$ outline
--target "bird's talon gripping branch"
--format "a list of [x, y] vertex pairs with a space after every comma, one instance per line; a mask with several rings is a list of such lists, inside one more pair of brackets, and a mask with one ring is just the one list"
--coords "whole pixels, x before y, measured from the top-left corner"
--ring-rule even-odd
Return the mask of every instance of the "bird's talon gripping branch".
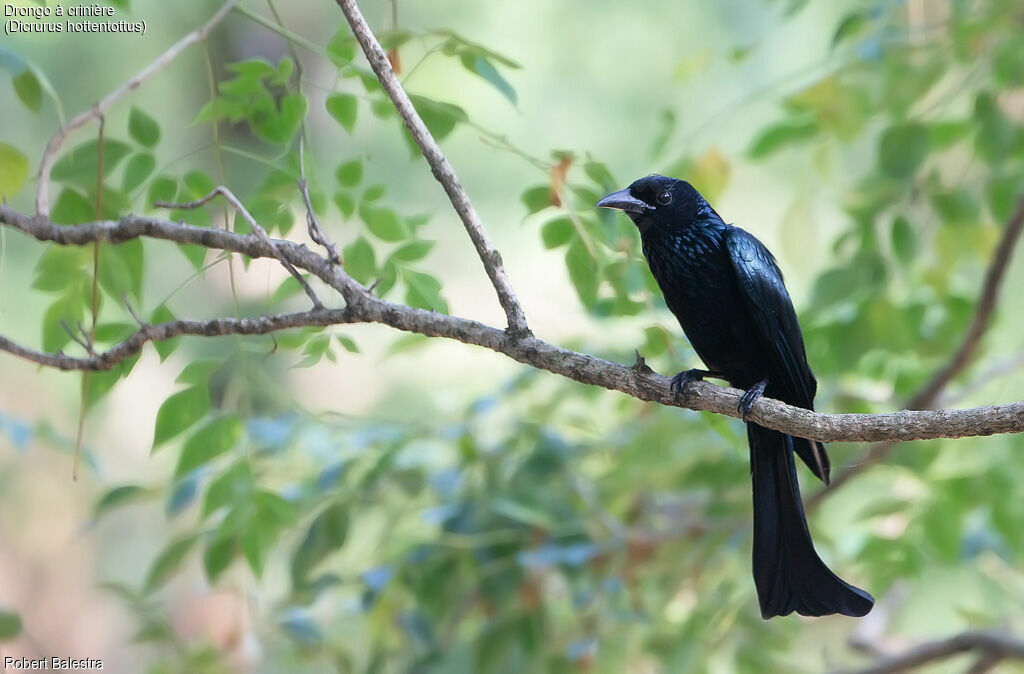
[[763, 396], [767, 384], [767, 380], [763, 380], [755, 384], [742, 395], [737, 406], [737, 411], [741, 413], [742, 420], [746, 422], [749, 415], [755, 402]]
[[698, 369], [692, 369], [680, 372], [673, 377], [670, 384], [670, 390], [677, 401], [683, 396], [686, 386], [694, 381], [699, 381], [708, 376], [717, 376], [718, 373], [706, 370]]

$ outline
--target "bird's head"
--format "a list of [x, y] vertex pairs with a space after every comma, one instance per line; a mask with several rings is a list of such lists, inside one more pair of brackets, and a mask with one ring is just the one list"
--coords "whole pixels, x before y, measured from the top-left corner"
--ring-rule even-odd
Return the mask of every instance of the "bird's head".
[[632, 220], [642, 234], [653, 228], [668, 231], [688, 226], [703, 219], [711, 218], [721, 221], [720, 217], [692, 185], [685, 181], [653, 174], [634, 181], [628, 188], [611, 193], [597, 202], [596, 207], [621, 210]]

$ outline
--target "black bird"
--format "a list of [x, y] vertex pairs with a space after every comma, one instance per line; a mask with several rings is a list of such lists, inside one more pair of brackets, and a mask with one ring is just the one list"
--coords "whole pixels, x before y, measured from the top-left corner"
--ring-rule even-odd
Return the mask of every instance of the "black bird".
[[[723, 379], [746, 392], [739, 403], [744, 419], [757, 399], [763, 394], [803, 408], [812, 409], [817, 383], [808, 365], [800, 326], [775, 258], [760, 241], [744, 230], [726, 223], [688, 182], [653, 174], [601, 199], [596, 206], [624, 211], [641, 233], [643, 253], [668, 305], [707, 370], [690, 369], [673, 377], [672, 390], [679, 397], [689, 382], [711, 376]], [[828, 483], [830, 465], [823, 445], [747, 423], [753, 490], [754, 523], [753, 572], [763, 619], [794, 612], [811, 617], [832, 614], [863, 616], [871, 610], [874, 600], [869, 594], [839, 579], [821, 560], [814, 549], [803, 510], [793, 457], [795, 451], [818, 478]]]

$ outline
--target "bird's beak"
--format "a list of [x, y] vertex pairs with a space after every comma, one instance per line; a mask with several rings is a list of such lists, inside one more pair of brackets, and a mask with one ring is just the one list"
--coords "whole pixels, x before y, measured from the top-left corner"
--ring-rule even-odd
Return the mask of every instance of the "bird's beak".
[[634, 197], [630, 194], [628, 189], [624, 189], [609, 194], [597, 202], [596, 207], [620, 210], [629, 213], [641, 213], [653, 207], [641, 200]]

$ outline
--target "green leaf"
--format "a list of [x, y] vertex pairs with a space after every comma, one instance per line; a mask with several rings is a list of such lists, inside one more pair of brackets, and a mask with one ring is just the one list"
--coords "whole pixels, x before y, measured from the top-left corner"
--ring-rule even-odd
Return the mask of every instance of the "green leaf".
[[215, 182], [206, 174], [201, 171], [193, 170], [186, 173], [182, 178], [182, 191], [178, 198], [182, 201], [198, 200], [210, 194], [216, 187]]
[[411, 306], [446, 314], [448, 310], [447, 302], [440, 295], [441, 285], [439, 281], [431, 275], [406, 269], [402, 269], [402, 278], [407, 287], [406, 302]]
[[380, 199], [386, 194], [386, 186], [379, 184], [373, 184], [366, 188], [361, 197], [361, 202], [372, 202]]
[[521, 194], [520, 199], [522, 203], [526, 206], [528, 214], [533, 214], [553, 205], [551, 189], [549, 185], [539, 185], [527, 189]]
[[338, 31], [332, 38], [326, 47], [328, 55], [333, 63], [340, 68], [351, 63], [355, 57], [357, 48], [357, 44], [355, 39], [350, 30], [346, 27]]
[[334, 201], [345, 219], [350, 218], [354, 213], [356, 209], [356, 200], [352, 195], [346, 192], [337, 192], [334, 196]]
[[283, 526], [292, 525], [298, 514], [297, 506], [276, 493], [266, 490], [258, 490], [253, 497], [253, 503], [258, 509], [260, 518], [277, 526]]
[[927, 156], [930, 144], [928, 128], [916, 123], [905, 123], [892, 126], [885, 130], [881, 137], [879, 147], [879, 164], [884, 172], [895, 178], [905, 179], [914, 175]]
[[[50, 176], [55, 180], [77, 184], [91, 189], [95, 187], [98, 164], [98, 140], [91, 140], [77, 146], [59, 159], [54, 166]], [[103, 150], [103, 176], [107, 178], [116, 168], [122, 159], [132, 152], [132, 147], [125, 143], [114, 139], [104, 139]]]
[[156, 166], [156, 161], [153, 155], [145, 152], [141, 152], [132, 156], [126, 165], [124, 171], [122, 188], [124, 192], [131, 192], [144, 183], [145, 181], [154, 170]]
[[9, 641], [18, 637], [22, 633], [23, 625], [20, 616], [16, 613], [4, 610], [0, 610], [0, 641]]
[[1002, 43], [995, 50], [993, 58], [993, 74], [997, 82], [1009, 89], [1024, 85], [1024, 48], [1022, 48], [1019, 34], [1014, 34]]
[[425, 257], [432, 249], [435, 242], [420, 240], [410, 242], [403, 245], [392, 252], [389, 259], [405, 263], [415, 262]]
[[1003, 222], [1009, 219], [1015, 205], [1022, 182], [1019, 176], [1011, 174], [1009, 175], [993, 177], [989, 182], [986, 189], [987, 204], [992, 215], [996, 220]]
[[550, 529], [554, 528], [554, 522], [548, 514], [532, 506], [527, 505], [505, 498], [497, 498], [492, 502], [491, 506], [495, 513], [519, 522], [544, 529]]
[[1002, 111], [991, 94], [987, 92], [981, 92], [975, 100], [974, 119], [977, 130], [975, 138], [975, 147], [981, 157], [990, 163], [998, 163], [1004, 160], [1011, 152], [1016, 131], [1013, 124]]
[[194, 360], [184, 367], [176, 379], [176, 383], [191, 385], [209, 384], [211, 378], [218, 368], [223, 365], [223, 361], [212, 359], [202, 359], [198, 360]]
[[568, 247], [565, 259], [570, 278], [582, 303], [589, 308], [596, 301], [599, 282], [597, 265], [582, 242], [578, 240]]
[[253, 489], [254, 483], [248, 459], [241, 459], [211, 483], [207, 489], [203, 506], [203, 518], [221, 508], [237, 504], [246, 500]]
[[378, 238], [389, 242], [405, 240], [411, 236], [410, 229], [402, 217], [392, 209], [386, 208], [375, 208], [368, 205], [362, 205], [359, 210], [360, 217], [366, 225], [368, 230]]
[[216, 535], [206, 543], [203, 554], [203, 562], [204, 572], [209, 582], [214, 584], [219, 577], [230, 565], [237, 555], [238, 549], [238, 540], [236, 536], [228, 534], [229, 535]]
[[[609, 191], [615, 188], [617, 183], [605, 164], [597, 161], [590, 160], [585, 163], [584, 168], [586, 175], [604, 191]], [[666, 109], [662, 111], [662, 116], [665, 121], [665, 126], [674, 126], [675, 122], [675, 114], [671, 111]], [[667, 141], [671, 129], [663, 131], [665, 138], [663, 142]]]
[[349, 526], [349, 509], [345, 504], [336, 502], [327, 506], [314, 520], [292, 558], [291, 571], [293, 586], [302, 586], [311, 571], [326, 557], [343, 546], [347, 537]]
[[[179, 342], [179, 337], [167, 340], [159, 340], [153, 342], [154, 348], [157, 352], [161, 362], [165, 361], [173, 352]], [[149, 322], [154, 325], [169, 322], [176, 320], [174, 315], [165, 304], [160, 304], [150, 316]]]
[[210, 401], [207, 385], [200, 384], [174, 394], [167, 398], [160, 407], [157, 414], [155, 425], [153, 445], [154, 449], [188, 429], [205, 416], [210, 411]]
[[0, 198], [13, 198], [22, 188], [27, 178], [29, 171], [29, 164], [25, 155], [11, 145], [0, 142]]
[[832, 43], [832, 47], [834, 48], [844, 41], [851, 38], [862, 34], [868, 23], [869, 16], [867, 10], [857, 10], [846, 15], [840, 22], [833, 36]]
[[144, 497], [152, 495], [153, 492], [143, 487], [136, 485], [123, 485], [108, 490], [97, 502], [93, 511], [93, 519], [98, 519], [109, 511], [117, 507]]
[[348, 94], [333, 94], [326, 99], [326, 108], [329, 114], [344, 128], [350, 133], [353, 131], [356, 120], [358, 107], [358, 100], [354, 95]]
[[937, 122], [930, 125], [930, 142], [932, 147], [936, 149], [944, 149], [949, 147], [959, 140], [968, 135], [971, 130], [970, 124], [965, 121], [948, 121], [946, 122]]
[[91, 259], [91, 253], [84, 247], [71, 248], [67, 247], [54, 246], [46, 249], [36, 265], [35, 270], [36, 275], [31, 288], [46, 291], [56, 291], [63, 290], [75, 282], [88, 282], [88, 276], [86, 272], [86, 265]]
[[175, 179], [165, 175], [160, 175], [151, 182], [147, 195], [147, 206], [152, 207], [154, 203], [159, 201], [168, 202], [173, 202], [177, 191], [177, 183]]
[[897, 257], [902, 263], [907, 264], [912, 263], [917, 251], [917, 236], [907, 218], [900, 216], [893, 219], [891, 235], [893, 250]]
[[254, 133], [262, 139], [274, 144], [283, 145], [290, 143], [299, 129], [305, 116], [308, 104], [304, 96], [297, 93], [291, 93], [284, 96], [280, 101], [279, 108], [274, 108], [273, 103], [268, 102], [266, 107], [254, 106], [250, 113], [250, 120]]
[[970, 191], [964, 188], [957, 188], [952, 190], [931, 195], [932, 205], [940, 215], [946, 224], [963, 225], [976, 224], [979, 218], [980, 206]]
[[339, 165], [336, 170], [335, 175], [338, 181], [342, 186], [351, 187], [357, 186], [361, 181], [363, 177], [363, 165], [360, 159], [355, 159]]
[[186, 442], [183, 448], [175, 472], [175, 478], [180, 477], [203, 465], [234, 447], [242, 436], [242, 424], [236, 416], [229, 414], [210, 421], [193, 434]]
[[436, 140], [440, 141], [453, 131], [457, 123], [463, 123], [468, 122], [468, 115], [459, 107], [452, 104], [436, 101], [426, 97], [415, 95], [410, 95], [410, 99], [428, 129]]
[[63, 188], [59, 194], [51, 212], [51, 219], [57, 224], [73, 224], [95, 220], [94, 214], [95, 210], [93, 204], [81, 193], [71, 188]]
[[398, 267], [393, 260], [388, 259], [383, 264], [379, 272], [379, 276], [376, 281], [376, 292], [380, 297], [384, 297], [396, 284], [398, 277]]
[[145, 583], [146, 592], [151, 592], [167, 581], [179, 567], [198, 539], [198, 533], [192, 533], [171, 542], [159, 553], [149, 569]]
[[351, 338], [345, 335], [340, 335], [336, 335], [337, 340], [349, 353], [361, 353], [355, 341]]
[[38, 112], [41, 108], [41, 104], [42, 94], [39, 82], [34, 72], [30, 68], [13, 78], [13, 86], [20, 100], [33, 112]]
[[747, 153], [752, 159], [762, 159], [774, 153], [787, 146], [810, 139], [817, 135], [819, 128], [817, 122], [812, 120], [805, 121], [789, 120], [769, 126], [757, 136]]
[[467, 52], [460, 59], [465, 68], [487, 81], [506, 97], [514, 105], [518, 104], [516, 92], [509, 82], [501, 75], [490, 61], [481, 55], [477, 55]]
[[139, 108], [133, 106], [130, 111], [128, 124], [129, 128], [129, 132], [133, 139], [142, 145], [148, 148], [154, 147], [159, 141], [161, 133], [158, 123], [151, 117]]
[[333, 362], [335, 359], [333, 354], [330, 350], [331, 342], [330, 336], [326, 334], [322, 334], [309, 339], [304, 346], [303, 353], [306, 357], [294, 366], [298, 368], [310, 367], [318, 363], [325, 355]]
[[72, 340], [65, 326], [74, 331], [83, 317], [85, 306], [83, 298], [70, 294], [58, 299], [45, 312], [42, 323], [42, 345], [44, 350], [53, 353], [62, 349]]
[[541, 231], [542, 240], [545, 248], [550, 249], [557, 248], [570, 242], [574, 234], [574, 225], [569, 217], [563, 216], [552, 220], [544, 224]]
[[343, 250], [344, 269], [358, 282], [365, 284], [377, 274], [377, 270], [373, 248], [365, 238], [359, 237]]
[[122, 322], [100, 323], [96, 328], [95, 336], [96, 342], [101, 343], [113, 344], [122, 341], [136, 331], [136, 325]]

